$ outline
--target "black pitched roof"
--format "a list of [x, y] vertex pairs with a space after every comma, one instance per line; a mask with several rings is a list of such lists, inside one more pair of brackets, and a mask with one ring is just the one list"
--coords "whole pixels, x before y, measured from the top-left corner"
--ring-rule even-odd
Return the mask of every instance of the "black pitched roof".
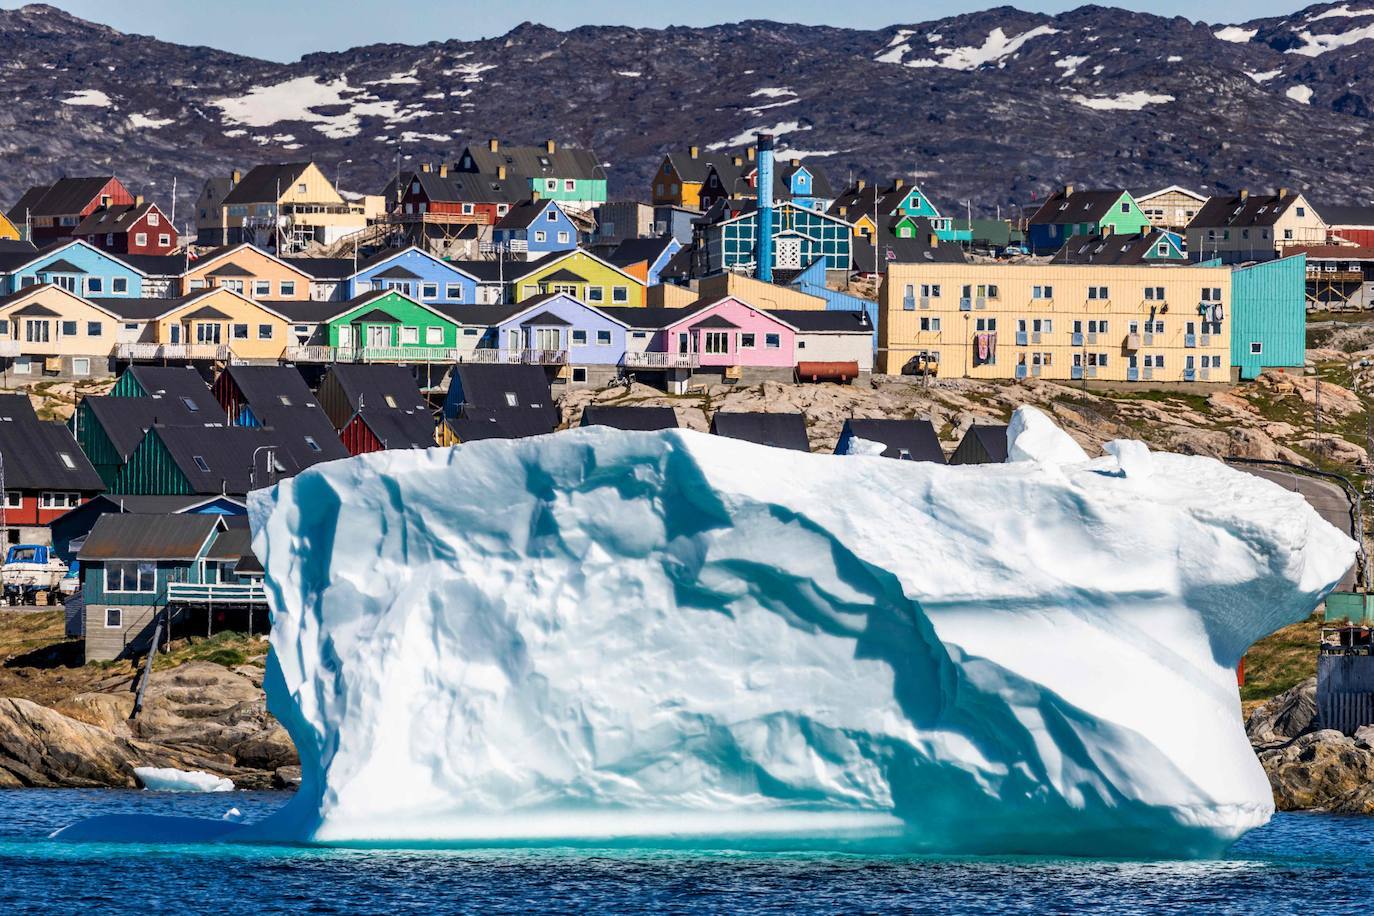
[[84, 540], [77, 558], [83, 562], [118, 560], [143, 560], [188, 561], [196, 559], [205, 543], [222, 525], [221, 516], [211, 514], [181, 513], [154, 514], [109, 513], [99, 516]]
[[512, 208], [494, 224], [493, 228], [503, 230], [528, 228], [553, 202], [548, 200], [528, 200]]
[[211, 277], [249, 277], [254, 275], [252, 272], [241, 266], [231, 260], [225, 264], [221, 265], [210, 271], [205, 275]]
[[353, 322], [364, 323], [401, 324], [400, 319], [385, 310], [378, 308], [369, 311], [352, 319]]
[[12, 315], [21, 316], [58, 317], [60, 313], [39, 303], [35, 302], [16, 310]]
[[713, 416], [710, 429], [711, 434], [781, 448], [809, 452], [810, 448], [804, 415], [798, 413], [731, 412], [718, 411]]
[[[266, 487], [301, 470], [288, 449], [283, 448], [274, 430], [241, 426], [207, 427], [171, 427], [157, 426], [147, 434], [159, 436], [168, 453], [195, 493], [210, 495], [222, 493], [241, 496], [255, 487]], [[271, 465], [266, 452], [255, 453], [261, 446], [279, 446]], [[203, 470], [197, 460], [198, 456], [209, 470]]]
[[104, 484], [66, 427], [60, 423], [46, 422], [38, 420], [27, 395], [0, 395], [0, 456], [3, 460], [6, 488], [25, 490], [38, 489], [73, 490], [84, 492], [98, 492], [104, 490]]
[[570, 327], [572, 323], [549, 311], [545, 310], [521, 321], [521, 326], [566, 327]]
[[1272, 226], [1298, 199], [1298, 195], [1289, 192], [1286, 196], [1253, 194], [1210, 197], [1189, 224], [1189, 228], [1242, 228]]
[[[964, 263], [967, 259], [959, 244], [936, 241], [934, 245], [929, 244], [934, 230], [929, 220], [924, 217], [913, 218], [915, 226], [914, 236], [907, 238], [898, 237], [893, 233], [888, 220], [880, 220], [876, 238], [876, 252], [883, 266], [892, 263]], [[872, 239], [856, 239], [852, 242], [852, 255], [855, 269], [865, 273], [875, 273], [875, 247]]]
[[222, 205], [256, 203], [277, 201], [283, 189], [289, 190], [291, 185], [309, 168], [310, 162], [291, 163], [258, 165], [251, 169], [223, 199]]
[[1334, 227], [1349, 227], [1374, 228], [1374, 206], [1356, 205], [1327, 205], [1318, 206], [1318, 211], [1327, 224]]
[[124, 319], [132, 321], [146, 321], [157, 317], [177, 307], [191, 296], [173, 298], [92, 297], [88, 300]]
[[486, 144], [471, 144], [464, 149], [463, 158], [470, 157], [473, 163], [472, 170], [486, 176], [496, 176], [499, 167], [505, 166], [508, 175], [536, 178], [556, 177], [562, 179], [606, 179], [605, 170], [589, 150], [557, 144], [553, 152], [549, 152], [546, 146], [509, 146], [502, 144], [494, 151]]
[[631, 328], [646, 329], [661, 329], [693, 313], [694, 308], [666, 308], [644, 307], [607, 306], [598, 308], [601, 312], [623, 322]]
[[841, 433], [841, 441], [845, 440], [846, 434], [867, 440], [884, 444], [887, 448], [880, 454], [884, 457], [944, 464], [946, 460], [935, 429], [929, 420], [903, 419], [871, 419], [851, 418], [846, 420]]
[[142, 441], [147, 430], [160, 423], [171, 425], [225, 425], [224, 412], [216, 405], [219, 417], [201, 420], [198, 415], [192, 414], [179, 402], [172, 399], [132, 398], [101, 396], [87, 396], [84, 401], [93, 421], [98, 424], [122, 459], [127, 459]]
[[519, 303], [472, 305], [445, 303], [430, 303], [432, 308], [460, 325], [470, 326], [489, 327], [500, 323], [510, 317], [529, 308], [530, 299]]
[[117, 252], [103, 252], [115, 260], [123, 262], [146, 277], [178, 277], [186, 271], [187, 263], [185, 254], [155, 255], [115, 253]]
[[173, 367], [134, 365], [124, 371], [133, 378], [150, 399], [166, 398], [176, 400], [189, 399], [199, 408], [195, 412], [208, 418], [212, 416], [222, 422], [225, 418], [225, 412], [197, 370], [191, 367]]
[[566, 268], [561, 268], [543, 278], [544, 282], [586, 282], [586, 278]]
[[621, 430], [642, 431], [653, 431], [680, 428], [674, 410], [670, 407], [630, 406], [615, 406], [592, 404], [584, 408], [580, 426], [605, 426]]
[[[1164, 241], [1164, 233], [1159, 230], [1133, 235], [1113, 235], [1071, 236], [1049, 262], [1056, 264], [1096, 264], [1125, 266], [1145, 264], [1156, 245]], [[1167, 259], [1174, 262], [1183, 263], [1188, 260], [1186, 256]]]
[[354, 364], [340, 363], [330, 367], [328, 374], [336, 383], [354, 412], [363, 409], [392, 409], [402, 411], [430, 410], [428, 403], [420, 391], [412, 372], [403, 366], [383, 364]]
[[427, 448], [435, 446], [435, 418], [428, 408], [406, 410], [389, 408], [384, 406], [374, 407], [366, 406], [356, 414], [387, 449]]
[[[502, 410], [517, 408], [553, 409], [553, 400], [547, 378], [542, 367], [525, 365], [460, 363], [455, 366], [450, 383], [451, 397], [454, 384], [460, 387], [463, 399], [463, 410], [455, 412], [466, 414], [473, 410]], [[453, 409], [461, 406], [453, 403]]]
[[342, 280], [354, 274], [354, 261], [350, 258], [289, 257], [279, 259], [301, 272], [315, 279], [326, 280]]
[[1032, 225], [1056, 225], [1098, 222], [1106, 216], [1125, 192], [1121, 189], [1070, 190], [1061, 188], [1049, 197], [1029, 220]]
[[1007, 433], [1008, 429], [1007, 425], [983, 424], [975, 424], [969, 428], [960, 444], [950, 458], [950, 464], [981, 463], [1004, 463], [1008, 456]]
[[375, 277], [383, 279], [403, 279], [412, 280], [421, 279], [419, 275], [398, 264], [376, 274]]
[[[150, 211], [157, 207], [151, 201], [140, 204], [119, 205], [98, 208], [90, 213], [72, 231], [72, 236], [127, 233], [133, 225]], [[174, 227], [164, 223], [167, 232], [175, 232]]]
[[489, 439], [514, 439], [546, 434], [554, 430], [556, 423], [551, 411], [527, 408], [511, 408], [495, 410], [471, 410], [461, 417], [451, 418], [446, 421], [459, 443]]
[[39, 273], [87, 274], [87, 271], [75, 264], [65, 259], [60, 258], [56, 260], [44, 265], [39, 269]]
[[740, 327], [719, 314], [712, 314], [698, 321], [692, 323], [691, 327], [710, 328], [725, 328], [732, 329]]
[[[30, 189], [21, 200], [20, 204], [27, 207], [31, 216], [55, 216], [76, 214], [91, 204], [109, 182], [113, 180], [113, 176], [94, 177], [70, 177], [62, 178], [52, 184], [42, 188], [42, 193], [29, 197], [38, 188]], [[17, 204], [19, 223], [23, 222], [24, 213]]]
[[303, 468], [324, 461], [348, 456], [327, 415], [296, 369], [289, 366], [251, 366], [235, 365], [225, 370], [260, 423], [272, 431], [275, 441], [291, 454], [297, 467]]
[[660, 238], [645, 238], [625, 239], [603, 259], [621, 268], [642, 262], [652, 263], [675, 241], [672, 236]]
[[259, 304], [281, 315], [289, 321], [295, 323], [318, 323], [325, 322], [348, 310], [349, 305], [343, 302], [306, 300], [259, 300]]

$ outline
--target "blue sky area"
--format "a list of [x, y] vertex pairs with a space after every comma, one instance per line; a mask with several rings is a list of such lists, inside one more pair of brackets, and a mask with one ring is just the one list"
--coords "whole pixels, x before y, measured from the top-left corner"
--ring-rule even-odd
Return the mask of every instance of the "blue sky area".
[[[688, 4], [591, 0], [350, 0], [236, 0], [230, 4], [192, 0], [48, 0], [73, 14], [128, 32], [147, 34], [178, 43], [210, 46], [262, 58], [290, 62], [311, 51], [334, 50], [380, 42], [422, 43], [435, 40], [483, 38], [501, 34], [526, 19], [562, 29], [588, 24], [616, 24], [637, 26], [706, 25], [749, 18], [784, 18], [790, 21], [861, 28], [878, 28], [985, 9], [997, 3], [955, 0], [939, 3], [884, 0], [839, 5], [830, 0], [793, 0], [789, 4], [718, 0], [696, 0]], [[1206, 22], [1228, 23], [1287, 13], [1306, 5], [1299, 0], [1217, 0], [1205, 5]], [[1166, 0], [1162, 2], [1123, 2], [1114, 5], [1164, 15], [1185, 15], [1195, 18], [1204, 11], [1195, 0]], [[1082, 4], [1025, 0], [1015, 5], [1025, 9], [1056, 13]], [[0, 9], [25, 5], [20, 0], [0, 0]]]

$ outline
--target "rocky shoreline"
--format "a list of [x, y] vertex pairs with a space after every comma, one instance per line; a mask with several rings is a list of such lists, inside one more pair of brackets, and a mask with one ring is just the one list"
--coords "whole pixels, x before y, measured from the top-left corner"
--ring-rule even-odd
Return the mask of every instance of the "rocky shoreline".
[[1364, 726], [1352, 736], [1320, 727], [1316, 703], [1316, 680], [1314, 676], [1276, 697], [1254, 711], [1246, 723], [1247, 733], [1270, 782], [1279, 811], [1316, 810], [1352, 814], [1374, 814], [1374, 726]]

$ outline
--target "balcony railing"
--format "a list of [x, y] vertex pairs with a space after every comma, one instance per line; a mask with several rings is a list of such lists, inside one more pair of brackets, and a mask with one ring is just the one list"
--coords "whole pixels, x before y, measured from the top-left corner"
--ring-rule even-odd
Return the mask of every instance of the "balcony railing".
[[337, 361], [336, 356], [336, 348], [326, 346], [313, 345], [309, 346], [292, 346], [285, 348], [284, 357], [287, 361], [314, 363], [329, 363]]
[[223, 345], [205, 344], [165, 344], [143, 343], [122, 343], [115, 346], [116, 359], [137, 360], [174, 359], [228, 361], [232, 356], [231, 348]]
[[1028, 373], [1028, 369], [1026, 365], [1022, 364], [1018, 364], [1015, 368], [1015, 378], [1020, 379], [1026, 378]]
[[1080, 332], [1076, 332], [1071, 335], [1071, 342], [1072, 346], [1079, 347], [1083, 346], [1084, 342], [1084, 335]]
[[503, 252], [507, 254], [523, 254], [528, 253], [528, 241], [524, 239], [512, 239], [502, 242], [484, 241], [479, 244], [479, 252], [484, 255], [490, 255]]
[[959, 301], [959, 311], [970, 311], [972, 308], [972, 303], [970, 299], [966, 298], [961, 298]]
[[491, 364], [560, 365], [568, 364], [567, 350], [519, 349], [512, 350], [489, 348], [480, 348], [457, 355], [457, 362]]
[[4, 340], [0, 342], [0, 357], [15, 357], [21, 355], [21, 346], [18, 341], [10, 340]]
[[688, 368], [696, 368], [699, 364], [699, 356], [695, 353], [643, 352], [626, 352], [623, 361], [623, 365], [628, 368], [653, 369]]
[[266, 603], [265, 587], [259, 582], [249, 583], [174, 583], [167, 584], [167, 599], [169, 603], [205, 604], [216, 602], [260, 605]]

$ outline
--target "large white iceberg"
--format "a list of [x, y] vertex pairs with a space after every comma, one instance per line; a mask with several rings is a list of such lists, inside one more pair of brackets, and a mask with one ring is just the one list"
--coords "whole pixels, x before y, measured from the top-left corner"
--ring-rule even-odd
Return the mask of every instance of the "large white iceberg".
[[1025, 410], [1013, 424], [1008, 465], [968, 467], [795, 453], [690, 432], [630, 433], [594, 427], [518, 441], [482, 441], [447, 450], [385, 452], [318, 466], [253, 498], [251, 512], [274, 615], [267, 684], [270, 705], [299, 748], [304, 775], [298, 795], [277, 817], [239, 828], [233, 838], [369, 844], [583, 841], [838, 843], [865, 840], [946, 852], [1210, 855], [1271, 816], [1271, 791], [1242, 731], [1234, 667], [1252, 641], [1308, 613], [1350, 564], [1355, 546], [1292, 492], [1209, 459], [1156, 453], [1118, 442], [1110, 455], [1090, 461], [1041, 415]]

